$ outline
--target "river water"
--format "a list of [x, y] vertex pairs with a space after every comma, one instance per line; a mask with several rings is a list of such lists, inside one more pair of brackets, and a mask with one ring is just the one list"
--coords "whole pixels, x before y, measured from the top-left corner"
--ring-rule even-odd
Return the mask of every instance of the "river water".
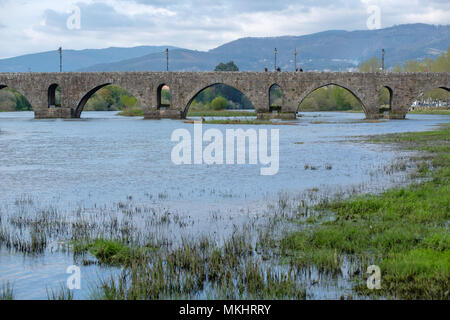
[[[363, 114], [341, 113], [304, 113], [295, 125], [277, 126], [238, 126], [243, 129], [280, 129], [280, 166], [278, 174], [273, 176], [260, 176], [260, 165], [174, 165], [171, 160], [172, 147], [177, 143], [171, 142], [172, 131], [183, 127], [193, 133], [193, 125], [175, 120], [144, 121], [140, 118], [127, 118], [116, 116], [115, 112], [84, 112], [81, 120], [34, 120], [31, 112], [17, 113], [0, 113], [0, 215], [16, 211], [17, 203], [27, 199], [37, 207], [53, 207], [69, 212], [82, 208], [107, 208], [126, 201], [163, 208], [184, 216], [194, 217], [198, 223], [191, 232], [226, 233], [229, 219], [234, 225], [240, 216], [256, 212], [278, 197], [280, 193], [298, 193], [314, 188], [322, 190], [338, 190], [361, 184], [365, 191], [379, 191], [402, 181], [402, 175], [389, 175], [382, 169], [406, 155], [391, 146], [365, 144], [355, 141], [355, 136], [400, 132], [430, 130], [437, 124], [450, 121], [450, 116], [426, 115], [409, 115], [407, 121], [362, 122]], [[47, 299], [47, 289], [56, 287], [67, 280], [66, 268], [74, 263], [71, 254], [48, 252], [35, 256], [12, 253], [3, 248], [0, 252], [0, 284], [10, 281], [14, 286], [17, 299]], [[96, 266], [86, 266], [82, 268], [84, 284], [102, 274], [113, 271]], [[236, 129], [235, 125], [205, 125], [203, 129], [215, 128], [223, 132], [229, 128]], [[77, 298], [89, 298], [89, 286], [85, 285], [76, 294]], [[211, 222], [211, 214], [222, 217]]]

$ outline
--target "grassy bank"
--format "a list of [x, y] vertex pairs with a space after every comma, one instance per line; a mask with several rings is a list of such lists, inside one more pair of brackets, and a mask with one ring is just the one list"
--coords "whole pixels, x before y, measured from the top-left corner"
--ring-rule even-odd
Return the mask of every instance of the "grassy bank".
[[[295, 125], [298, 123], [292, 122], [278, 122], [267, 120], [253, 120], [231, 119], [212, 119], [210, 120], [205, 120], [204, 119], [203, 124], [226, 124], [247, 125]], [[183, 122], [188, 123], [195, 123], [195, 121], [193, 120], [186, 120]]]
[[124, 109], [116, 115], [130, 117], [140, 117], [144, 116], [144, 112], [143, 112], [142, 108], [138, 107], [130, 107]]
[[450, 115], [450, 109], [416, 109], [416, 110], [408, 112], [408, 114], [423, 114], [440, 115]]
[[[428, 108], [424, 109], [417, 109], [413, 111], [410, 111], [406, 114], [422, 114], [427, 115], [425, 114], [434, 115], [450, 115], [450, 109], [433, 109]], [[348, 110], [344, 111], [335, 111], [335, 112], [354, 113], [363, 113], [363, 110]]]
[[[280, 247], [284, 257], [297, 267], [312, 265], [331, 272], [337, 272], [345, 261], [351, 260], [358, 267], [354, 274], [354, 278], [357, 283], [356, 292], [369, 295], [373, 294], [396, 298], [417, 299], [449, 299], [450, 259], [450, 235], [449, 231], [450, 213], [450, 125], [448, 124], [437, 130], [427, 132], [396, 134], [372, 137], [369, 142], [382, 143], [394, 143], [406, 149], [426, 152], [416, 174], [425, 180], [420, 183], [415, 183], [407, 187], [391, 189], [379, 195], [367, 195], [321, 203], [315, 208], [320, 216], [328, 216], [325, 222], [308, 224], [304, 221], [297, 221], [303, 230], [288, 234], [280, 241]], [[359, 275], [366, 272], [368, 265], [376, 264], [381, 268], [382, 278], [382, 289], [378, 291], [369, 291]]]
[[216, 111], [212, 110], [206, 110], [202, 111], [189, 111], [187, 116], [190, 117], [256, 117], [256, 113], [252, 110], [246, 111], [224, 110], [220, 110]]

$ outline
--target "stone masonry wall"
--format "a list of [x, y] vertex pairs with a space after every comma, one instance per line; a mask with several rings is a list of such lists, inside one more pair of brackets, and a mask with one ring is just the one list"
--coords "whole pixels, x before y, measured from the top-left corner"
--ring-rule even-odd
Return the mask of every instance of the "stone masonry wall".
[[[378, 93], [386, 86], [392, 91], [392, 100], [390, 117], [400, 119], [404, 118], [412, 102], [422, 94], [433, 88], [450, 88], [450, 73], [342, 73], [258, 72], [110, 72], [96, 72], [94, 73], [0, 73], [0, 87], [11, 87], [23, 94], [30, 102], [37, 118], [64, 118], [79, 117], [88, 98], [103, 86], [110, 84], [118, 85], [133, 94], [144, 108], [145, 117], [149, 119], [168, 118], [180, 119], [186, 116], [190, 103], [197, 93], [214, 84], [222, 83], [236, 88], [249, 98], [260, 118], [269, 118], [274, 116], [269, 113], [269, 89], [274, 84], [280, 85], [283, 93], [283, 104], [280, 115], [274, 115], [281, 118], [294, 118], [300, 103], [312, 92], [318, 88], [331, 84], [340, 86], [349, 90], [360, 100], [367, 118], [379, 118]], [[171, 93], [171, 107], [166, 110], [159, 110], [157, 104], [157, 91], [161, 84], [169, 85]], [[62, 90], [62, 108], [48, 108], [48, 88], [53, 84], [58, 84]]]

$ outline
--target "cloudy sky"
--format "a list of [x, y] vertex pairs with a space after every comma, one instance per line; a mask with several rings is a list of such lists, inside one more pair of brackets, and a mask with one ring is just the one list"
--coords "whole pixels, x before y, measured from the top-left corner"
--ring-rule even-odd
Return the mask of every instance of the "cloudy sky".
[[[191, 49], [206, 50], [241, 37], [259, 36], [301, 35], [333, 29], [348, 30], [368, 29], [379, 26], [383, 28], [398, 24], [411, 23], [450, 24], [450, 0], [337, 0], [332, 1], [318, 0], [121, 0], [78, 0], [73, 1], [55, 0], [0, 0], [0, 59], [28, 53], [53, 50], [61, 46], [68, 49], [103, 48], [113, 46], [162, 45], [172, 45]], [[379, 21], [376, 7], [379, 11]]]

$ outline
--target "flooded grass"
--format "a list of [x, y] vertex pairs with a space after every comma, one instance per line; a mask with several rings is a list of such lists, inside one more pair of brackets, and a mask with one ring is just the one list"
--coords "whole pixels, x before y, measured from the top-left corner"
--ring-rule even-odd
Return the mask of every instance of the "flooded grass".
[[[417, 175], [427, 180], [401, 188], [395, 188], [378, 195], [369, 195], [357, 196], [350, 199], [324, 202], [315, 206], [316, 211], [330, 214], [330, 219], [287, 235], [279, 242], [282, 252], [292, 265], [303, 267], [312, 265], [332, 272], [340, 268], [342, 259], [349, 256], [356, 259], [356, 264], [364, 270], [371, 264], [379, 265], [382, 271], [382, 289], [378, 291], [369, 291], [362, 282], [356, 287], [356, 291], [368, 295], [388, 296], [396, 298], [415, 299], [449, 299], [448, 281], [450, 277], [450, 236], [448, 229], [450, 214], [450, 125], [446, 125], [439, 130], [419, 133], [409, 133], [372, 137], [371, 142], [398, 143], [404, 148], [428, 152], [432, 159], [430, 167], [426, 166], [426, 162], [421, 162], [417, 171]], [[398, 167], [403, 170], [403, 164]], [[305, 223], [299, 220], [300, 225]]]
[[[205, 124], [223, 124], [244, 125], [296, 125], [299, 123], [291, 122], [282, 122], [266, 120], [253, 120], [233, 119], [210, 119], [201, 121]], [[184, 123], [195, 123], [195, 121], [193, 120], [185, 120]]]
[[69, 290], [67, 287], [62, 284], [61, 284], [59, 288], [60, 289], [53, 290], [55, 289], [47, 289], [47, 294], [48, 300], [62, 301], [73, 300], [74, 300], [74, 296], [73, 291]]
[[7, 282], [2, 284], [0, 292], [0, 301], [3, 300], [13, 300], [15, 299], [15, 295], [13, 287], [11, 283], [9, 282]]
[[142, 117], [144, 116], [144, 112], [142, 108], [138, 107], [129, 107], [124, 109], [117, 114], [118, 116], [133, 117]]
[[256, 113], [253, 111], [247, 111], [225, 110], [216, 110], [218, 111], [210, 110], [206, 110], [202, 111], [189, 111], [187, 116], [190, 117], [256, 117]]

